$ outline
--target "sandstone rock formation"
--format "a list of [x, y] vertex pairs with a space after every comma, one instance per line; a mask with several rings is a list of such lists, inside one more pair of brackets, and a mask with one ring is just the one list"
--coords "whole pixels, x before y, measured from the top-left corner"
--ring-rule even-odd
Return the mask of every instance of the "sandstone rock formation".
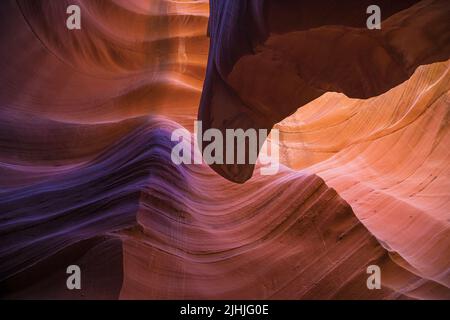
[[[379, 1], [383, 7], [383, 29], [372, 34], [364, 30], [366, 1], [315, 1], [310, 3], [284, 0], [213, 1], [211, 11], [207, 1], [127, 0], [38, 0], [5, 0], [0, 3], [1, 50], [0, 105], [0, 297], [8, 299], [241, 299], [450, 299], [449, 154], [449, 46], [448, 3], [440, 0]], [[281, 132], [281, 171], [275, 176], [263, 176], [249, 167], [232, 168], [192, 164], [177, 166], [171, 160], [171, 132], [185, 126], [191, 134], [200, 104], [199, 118], [211, 127], [278, 128]], [[83, 12], [82, 31], [68, 31], [65, 27], [67, 5], [78, 4]], [[83, 269], [83, 291], [66, 290], [66, 268], [73, 263]], [[382, 271], [382, 290], [367, 290], [368, 265], [379, 265]], [[212, 44], [208, 60], [208, 26]], [[218, 20], [225, 13], [230, 21]]]

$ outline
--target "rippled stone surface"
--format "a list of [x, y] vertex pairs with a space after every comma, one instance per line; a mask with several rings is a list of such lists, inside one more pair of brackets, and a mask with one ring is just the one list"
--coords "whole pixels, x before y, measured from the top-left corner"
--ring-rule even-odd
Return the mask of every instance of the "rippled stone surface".
[[[310, 5], [293, 1], [215, 1], [210, 9], [207, 1], [126, 0], [60, 1], [5, 0], [0, 3], [1, 50], [0, 105], [0, 297], [5, 298], [138, 299], [431, 299], [450, 299], [449, 266], [448, 119], [449, 102], [448, 21], [448, 5], [443, 1], [395, 1], [385, 13], [385, 29], [375, 37], [386, 40], [380, 54], [371, 56], [370, 64], [356, 64], [354, 55], [325, 59], [335, 38], [344, 31], [359, 44], [352, 54], [365, 54], [373, 49], [373, 39], [361, 30], [366, 19], [355, 19], [365, 2], [349, 1], [349, 10], [339, 10], [319, 0]], [[227, 169], [202, 165], [174, 165], [170, 159], [172, 131], [183, 126], [191, 132], [200, 105], [199, 117], [211, 127], [220, 127], [224, 119], [228, 128], [278, 128], [281, 132], [281, 171], [275, 176], [262, 176], [250, 167], [229, 176]], [[79, 4], [83, 11], [82, 31], [69, 32], [65, 27], [67, 5]], [[83, 271], [83, 291], [66, 291], [67, 265], [79, 264]], [[382, 272], [382, 290], [367, 290], [367, 265], [380, 265]], [[218, 15], [228, 14], [228, 38], [219, 32]], [[393, 53], [385, 48], [395, 48], [404, 58], [399, 65], [388, 61]], [[358, 66], [371, 77], [354, 77]], [[332, 50], [348, 52], [345, 42]], [[321, 71], [324, 62], [334, 65]], [[302, 46], [304, 36], [311, 45]]]

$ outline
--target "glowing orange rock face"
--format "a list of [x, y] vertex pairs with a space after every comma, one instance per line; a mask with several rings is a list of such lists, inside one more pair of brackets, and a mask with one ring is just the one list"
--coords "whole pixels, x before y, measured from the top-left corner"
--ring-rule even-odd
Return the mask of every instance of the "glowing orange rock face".
[[[213, 127], [223, 131], [229, 128], [260, 128], [271, 129], [273, 125], [295, 112], [299, 108], [328, 92], [340, 92], [354, 98], [367, 98], [379, 95], [409, 79], [418, 66], [446, 60], [450, 57], [450, 47], [447, 40], [450, 31], [450, 24], [447, 18], [450, 10], [447, 1], [429, 0], [415, 4], [406, 2], [393, 6], [385, 4], [390, 10], [386, 10], [381, 30], [368, 30], [361, 20], [365, 11], [364, 1], [347, 10], [337, 10], [326, 1], [315, 1], [314, 5], [303, 5], [293, 1], [269, 2], [270, 3], [241, 1], [239, 5], [224, 1], [212, 7], [210, 66], [207, 75], [200, 112], [205, 128]], [[237, 167], [223, 165], [212, 167], [222, 176], [236, 182], [243, 182], [250, 178], [253, 170], [251, 164]], [[302, 11], [308, 16], [302, 22], [294, 23], [295, 12]], [[239, 26], [249, 24], [244, 32]]]
[[[281, 132], [282, 162], [295, 169], [306, 169], [319, 175], [343, 197], [351, 205], [357, 216], [372, 233], [390, 250], [397, 253], [394, 260], [421, 275], [447, 287], [449, 270], [447, 248], [450, 232], [448, 207], [450, 203], [449, 184], [449, 166], [450, 154], [447, 147], [450, 139], [450, 128], [448, 124], [450, 89], [449, 61], [419, 68], [410, 80], [382, 95], [366, 100], [350, 99], [341, 94], [330, 93], [312, 102], [277, 125]], [[434, 237], [425, 236], [432, 229]]]

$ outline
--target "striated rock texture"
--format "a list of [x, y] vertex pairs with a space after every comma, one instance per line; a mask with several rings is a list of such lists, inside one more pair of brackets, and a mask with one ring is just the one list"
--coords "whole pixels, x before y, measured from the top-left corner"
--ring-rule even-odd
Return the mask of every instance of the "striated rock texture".
[[[0, 105], [0, 298], [9, 299], [450, 299], [448, 148], [449, 65], [448, 58], [448, 5], [443, 1], [381, 1], [385, 30], [368, 35], [363, 29], [368, 1], [329, 2], [321, 1], [212, 1], [211, 9], [206, 1], [126, 0], [5, 0], [0, 3], [1, 50]], [[223, 120], [229, 128], [276, 127], [281, 130], [281, 171], [272, 177], [256, 174], [246, 184], [235, 184], [249, 179], [252, 170], [211, 168], [203, 164], [176, 166], [171, 160], [171, 132], [185, 126], [192, 134], [199, 104], [201, 120], [213, 127]], [[82, 31], [68, 31], [65, 27], [67, 5], [78, 4], [82, 9]], [[82, 291], [66, 290], [66, 268], [73, 264], [82, 267]], [[376, 264], [382, 269], [382, 290], [367, 290], [367, 266]], [[365, 65], [362, 53], [371, 52], [376, 41], [383, 42]], [[332, 40], [341, 33], [350, 38], [338, 46]], [[347, 55], [329, 57], [330, 48]], [[208, 60], [208, 24], [212, 47]], [[231, 21], [218, 21], [223, 13]]]
[[309, 172], [317, 173], [350, 204], [358, 217], [392, 255], [397, 263], [423, 278], [430, 279], [446, 287], [450, 288], [450, 258], [448, 253], [450, 244], [450, 153], [448, 149], [450, 134], [449, 117], [450, 107], [450, 61], [420, 67], [410, 80], [382, 95], [368, 100], [350, 99], [341, 94], [329, 93], [300, 109], [292, 116], [276, 125], [281, 131], [281, 146], [282, 162], [295, 169], [307, 168]]
[[[1, 23], [4, 31], [2, 36], [1, 66], [3, 71], [1, 93], [3, 104], [14, 104], [21, 111], [58, 121], [91, 124], [119, 121], [150, 114], [169, 116], [186, 126], [192, 126], [197, 111], [208, 51], [208, 42], [205, 36], [208, 20], [208, 6], [206, 1], [189, 2], [181, 1], [159, 1], [100, 0], [88, 1], [16, 0], [2, 1]], [[82, 30], [68, 31], [66, 27], [66, 9], [71, 4], [79, 4], [82, 14]]]
[[[196, 116], [207, 57], [208, 45], [206, 34], [208, 19], [208, 4], [204, 1], [191, 2], [179, 1], [17, 1], [1, 1], [0, 17], [2, 48], [0, 52], [1, 76], [0, 97], [0, 296], [10, 298], [119, 298], [123, 280], [123, 258], [122, 241], [116, 232], [135, 226], [141, 191], [147, 185], [150, 174], [172, 164], [170, 158], [159, 159], [160, 147], [167, 146], [168, 133], [162, 133], [165, 121], [152, 120], [154, 116], [170, 117], [187, 127], [192, 126]], [[82, 292], [69, 292], [66, 287], [66, 269], [69, 264], [79, 264], [85, 274]], [[68, 31], [66, 27], [66, 8], [73, 3], [82, 8], [82, 31]]]
[[[445, 0], [403, 1], [377, 1], [382, 9], [383, 19], [381, 30], [367, 30], [365, 9], [372, 3], [367, 1], [315, 1], [313, 5], [305, 1], [213, 1], [210, 25], [211, 43], [208, 68], [199, 114], [205, 129], [214, 128], [224, 131], [230, 128], [255, 129], [270, 129], [277, 123], [293, 113], [300, 107], [330, 91], [343, 93], [352, 98], [367, 98], [379, 95], [409, 79], [418, 66], [450, 59], [450, 4]], [[242, 183], [252, 177], [253, 165], [214, 165], [213, 169], [227, 179]], [[204, 142], [203, 148], [210, 143]]]
[[[128, 299], [306, 299], [361, 299], [450, 298], [450, 292], [444, 284], [422, 277], [398, 262], [395, 256], [381, 245], [355, 216], [346, 202], [318, 176], [303, 172], [292, 171], [285, 166], [277, 176], [256, 176], [244, 186], [227, 182], [206, 167], [193, 165], [181, 168], [184, 179], [183, 183], [169, 183], [174, 177], [172, 172], [162, 174], [163, 180], [155, 176], [142, 192], [137, 215], [137, 227], [123, 231], [124, 277], [121, 298]], [[368, 290], [366, 286], [367, 275], [366, 267], [373, 264], [379, 265], [383, 271], [383, 290]], [[441, 252], [443, 260], [447, 253]]]

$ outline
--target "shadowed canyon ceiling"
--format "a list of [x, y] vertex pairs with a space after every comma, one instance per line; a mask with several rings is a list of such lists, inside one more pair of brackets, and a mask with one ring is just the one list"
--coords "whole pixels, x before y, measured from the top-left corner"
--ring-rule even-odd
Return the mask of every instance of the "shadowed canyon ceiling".
[[[0, 117], [0, 297], [7, 298], [140, 299], [450, 299], [450, 108], [450, 6], [447, 0], [375, 1], [382, 9], [382, 29], [368, 31], [366, 9], [373, 1], [216, 0], [208, 1], [129, 0], [5, 0], [0, 3], [1, 50]], [[266, 129], [279, 131], [280, 172], [272, 176], [261, 175], [258, 164], [174, 164], [171, 158], [173, 131], [185, 127], [193, 144], [194, 120], [202, 120], [203, 129]], [[80, 265], [86, 283], [82, 292], [66, 290], [66, 265]], [[78, 5], [82, 13], [82, 30], [66, 30], [67, 6]], [[378, 265], [382, 271], [382, 289], [369, 291], [366, 285], [368, 265]], [[211, 142], [204, 142], [194, 152], [198, 157]]]

